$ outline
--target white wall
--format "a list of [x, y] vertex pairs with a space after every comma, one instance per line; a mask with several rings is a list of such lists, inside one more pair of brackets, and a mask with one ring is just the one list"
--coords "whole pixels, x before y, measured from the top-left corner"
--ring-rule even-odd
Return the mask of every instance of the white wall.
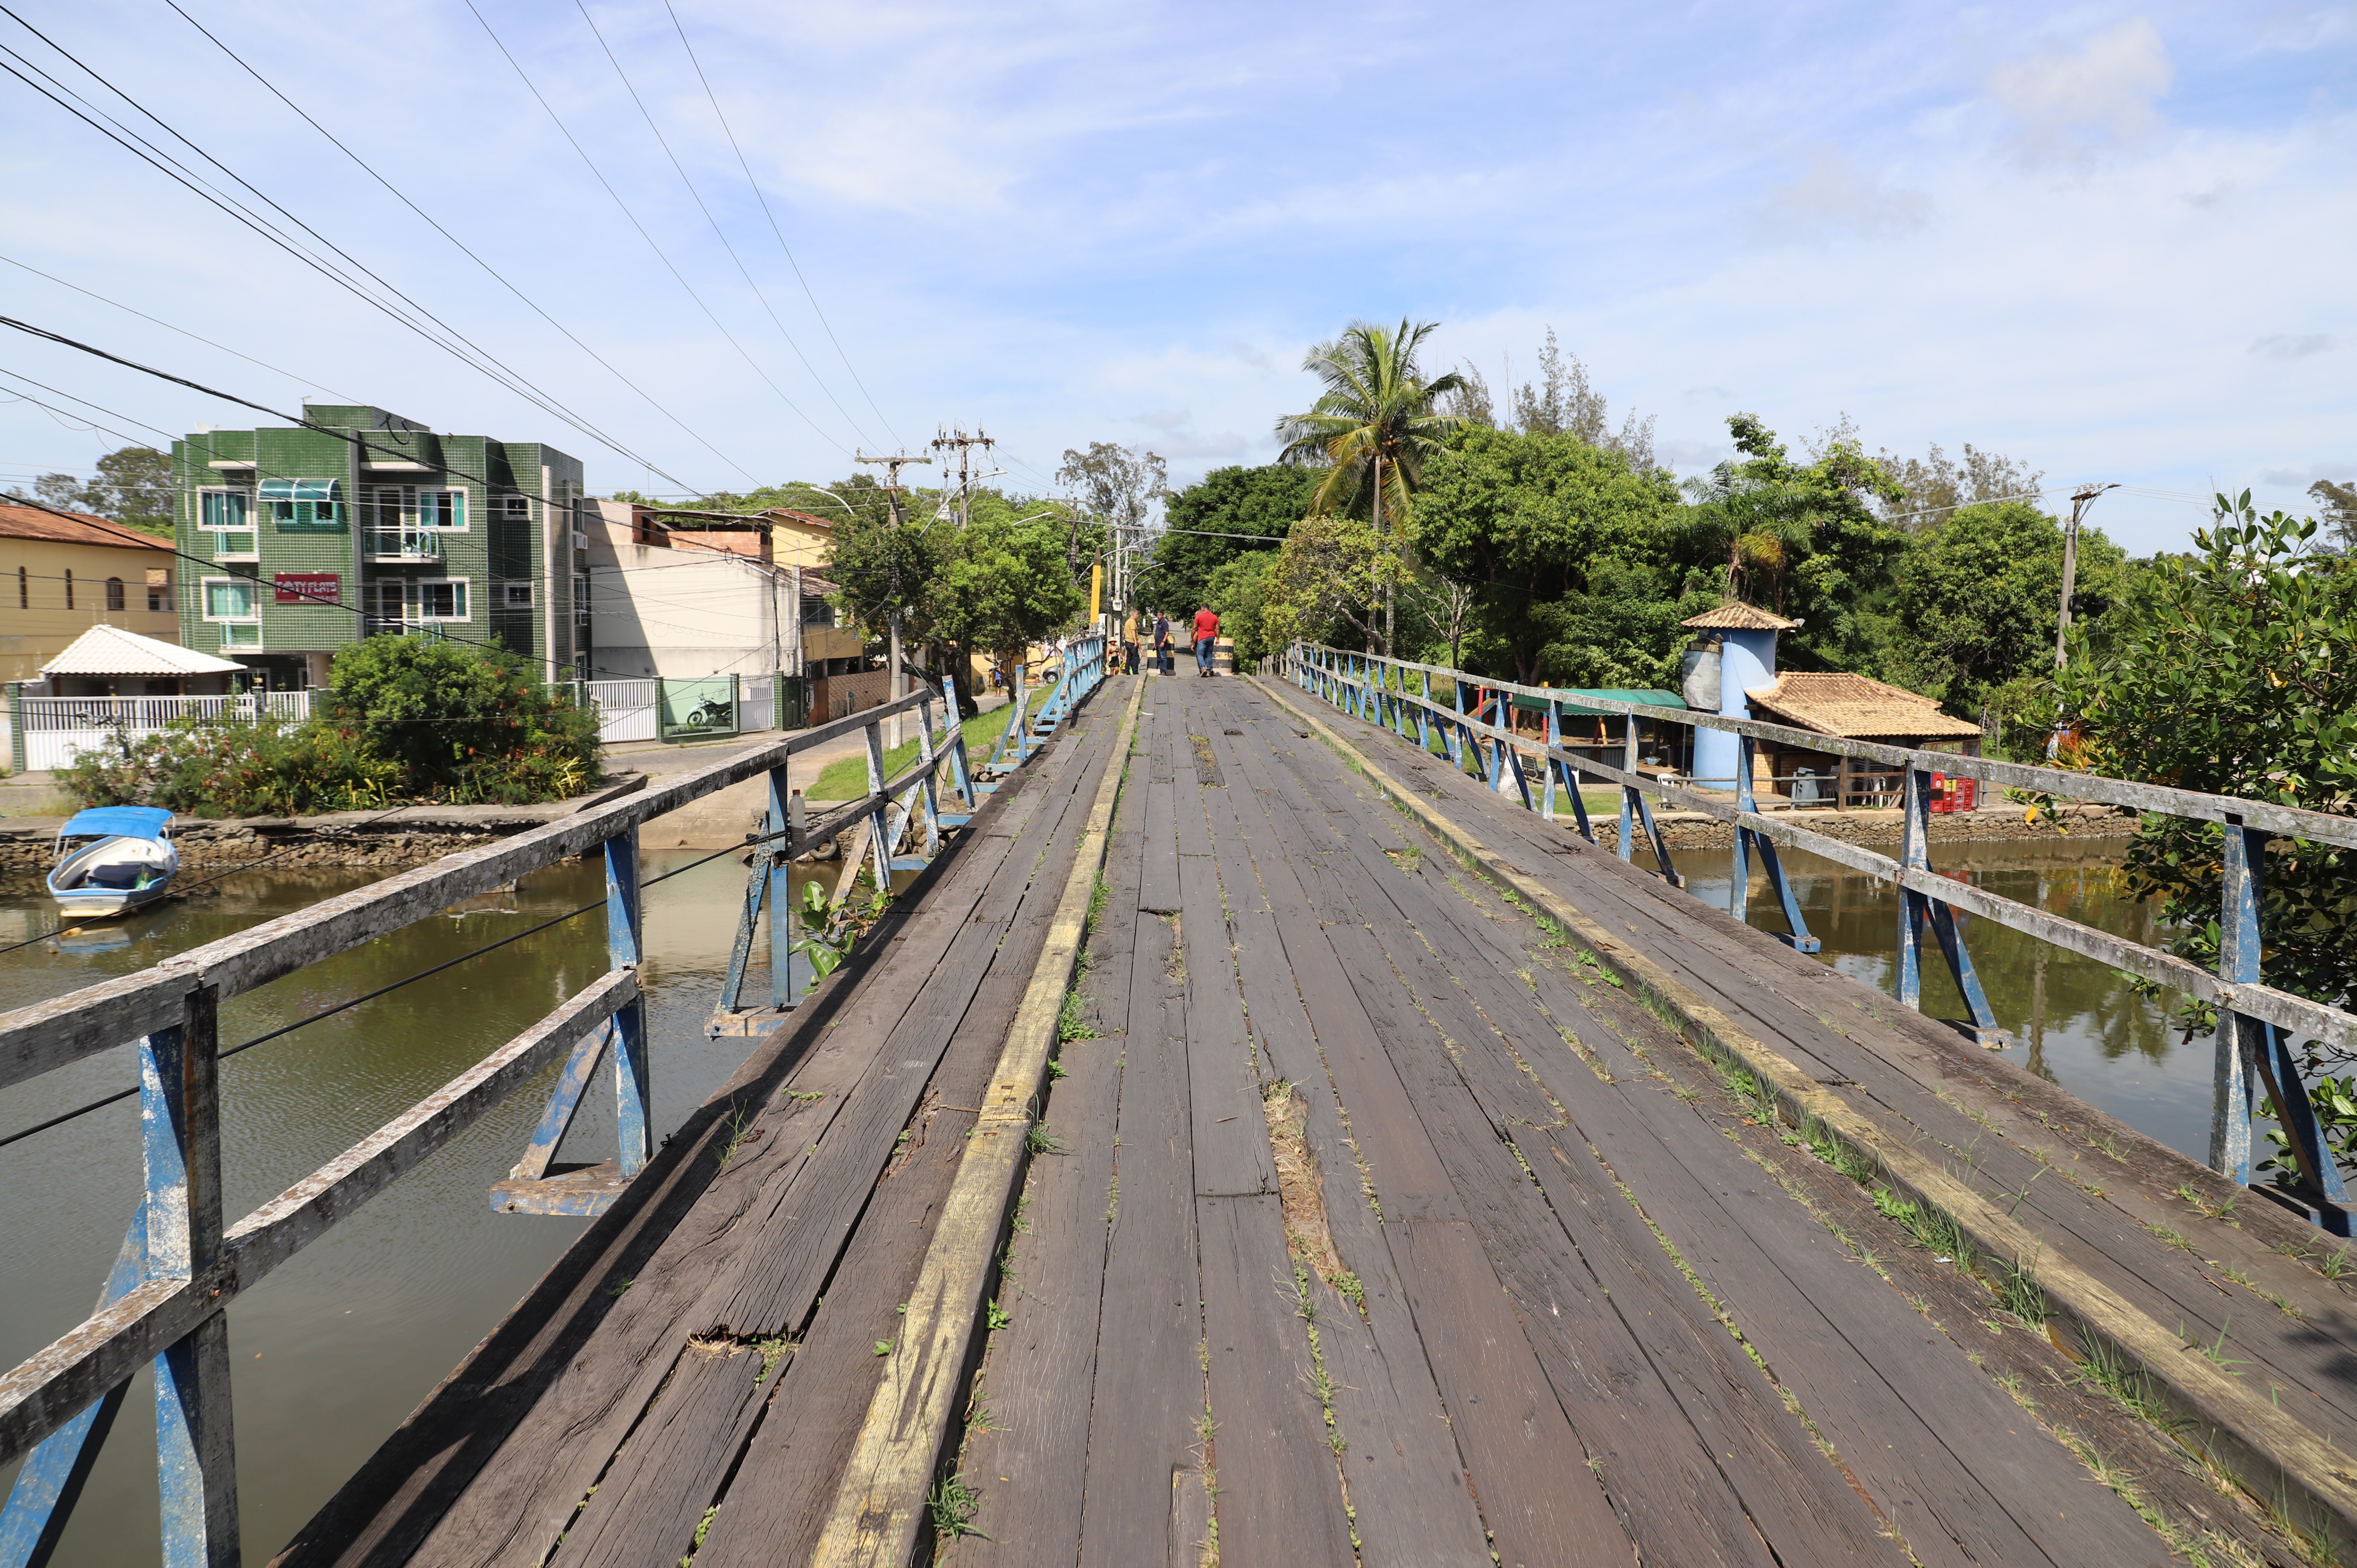
[[592, 604], [592, 639], [599, 678], [652, 677], [683, 678], [730, 673], [747, 677], [796, 665], [798, 610], [790, 574], [748, 558], [700, 550], [635, 543], [630, 504], [600, 499], [590, 532], [589, 556]]

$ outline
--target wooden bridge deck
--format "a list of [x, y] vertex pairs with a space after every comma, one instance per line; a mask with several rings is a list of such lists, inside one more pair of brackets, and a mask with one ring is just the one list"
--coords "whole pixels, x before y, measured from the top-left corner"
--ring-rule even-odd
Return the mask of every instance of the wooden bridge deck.
[[[1437, 761], [1289, 691], [1244, 681], [1150, 680], [1127, 756], [1114, 757], [1131, 677], [1007, 784], [850, 968], [825, 986], [280, 1558], [286, 1563], [728, 1564], [863, 1560], [827, 1535], [926, 1258], [1102, 779], [1125, 768], [1093, 925], [1034, 1152], [1004, 1245], [972, 1391], [943, 1434], [934, 1520], [973, 1532], [919, 1544], [968, 1564], [2146, 1563], [2189, 1543], [2217, 1563], [2292, 1561], [2287, 1539], [2209, 1463], [2146, 1418], [2159, 1383], [2066, 1353], [2031, 1282], [2092, 1279], [2147, 1315], [2198, 1368], [2172, 1383], [2296, 1412], [2346, 1452], [2357, 1387], [2343, 1289], [2276, 1250], [2317, 1236], [2258, 1202], [2205, 1216], [2231, 1188], [2055, 1089], [1490, 793]], [[1700, 1048], [1706, 1035], [1773, 1051], [1835, 1115], [1885, 1141], [1893, 1170], [1928, 1163], [2037, 1239], [2022, 1256], [1966, 1272], [1877, 1179], [1855, 1181]], [[2233, 1420], [2190, 1431], [2231, 1448]]]

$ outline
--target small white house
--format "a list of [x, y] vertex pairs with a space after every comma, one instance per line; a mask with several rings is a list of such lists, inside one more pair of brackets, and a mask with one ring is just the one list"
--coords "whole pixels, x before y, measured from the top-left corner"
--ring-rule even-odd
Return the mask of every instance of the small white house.
[[603, 499], [593, 502], [588, 546], [591, 639], [600, 679], [682, 679], [732, 674], [744, 677], [802, 673], [801, 572], [774, 562], [770, 523], [760, 517], [657, 515], [642, 505]]

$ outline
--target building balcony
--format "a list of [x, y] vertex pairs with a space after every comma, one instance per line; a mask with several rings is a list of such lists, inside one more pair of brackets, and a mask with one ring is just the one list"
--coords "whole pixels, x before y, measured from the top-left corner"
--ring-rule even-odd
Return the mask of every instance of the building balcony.
[[443, 542], [437, 531], [409, 529], [372, 529], [369, 531], [368, 546], [370, 559], [376, 562], [441, 563], [444, 559]]

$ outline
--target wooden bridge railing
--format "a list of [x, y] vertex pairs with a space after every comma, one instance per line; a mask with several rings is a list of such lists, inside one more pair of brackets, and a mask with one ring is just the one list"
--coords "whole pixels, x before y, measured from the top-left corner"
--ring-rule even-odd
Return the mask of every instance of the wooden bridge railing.
[[[1269, 661], [1271, 672], [1429, 751], [1437, 740], [1453, 762], [1555, 821], [1558, 790], [1568, 796], [1578, 832], [1595, 842], [1578, 782], [1582, 775], [1617, 784], [1622, 790], [1617, 854], [1630, 861], [1640, 831], [1665, 880], [1684, 886], [1652, 817], [1653, 798], [1736, 826], [1730, 908], [1739, 919], [1748, 908], [1749, 864], [1757, 858], [1781, 904], [1793, 946], [1817, 951], [1776, 853], [1779, 843], [1868, 874], [1902, 890], [1898, 944], [1900, 1000], [1920, 1008], [1923, 935], [1929, 929], [1964, 996], [1985, 1044], [2002, 1041], [1953, 914], [1962, 909], [2216, 1005], [2220, 1018], [2208, 1164], [2240, 1184], [2250, 1184], [2253, 1108], [2260, 1087], [2275, 1102], [2301, 1178], [2291, 1193], [2329, 1232], [2352, 1235], [2351, 1195], [2316, 1122], [2291, 1040], [2297, 1036], [2357, 1054], [2357, 1015], [2262, 983], [2259, 918], [2266, 841], [2277, 836], [2357, 848], [2357, 819], [2084, 773], [1847, 739], [1764, 723], [1512, 683], [1430, 665], [1297, 642]], [[2223, 824], [2223, 887], [2219, 972], [1931, 871], [1927, 843], [1935, 773], [2054, 797]], [[1755, 746], [1762, 742], [1837, 755], [1901, 772], [1902, 851], [1897, 859], [1756, 811], [1751, 786]], [[1740, 737], [1734, 798], [1639, 772], [1636, 718], [1720, 730]], [[1622, 766], [1615, 768], [1562, 745], [1565, 712], [1625, 715]], [[1546, 715], [1541, 742], [1467, 711], [1468, 690], [1537, 699]], [[1448, 684], [1448, 701], [1433, 697], [1435, 678]]]
[[[225, 1310], [233, 1300], [554, 1061], [570, 1056], [524, 1160], [496, 1190], [495, 1206], [511, 1211], [599, 1213], [649, 1158], [650, 1067], [640, 985], [640, 824], [733, 784], [767, 776], [770, 803], [754, 879], [776, 878], [770, 953], [773, 973], [786, 972], [784, 863], [803, 850], [865, 821], [881, 889], [889, 890], [890, 845], [918, 820], [929, 849], [938, 843], [937, 774], [946, 766], [969, 813], [975, 800], [951, 698], [938, 747], [932, 725], [943, 696], [929, 689], [737, 756], [669, 783], [350, 892], [135, 972], [0, 1015], [0, 1090], [135, 1039], [138, 1044], [145, 1193], [91, 1316], [0, 1379], [0, 1465], [27, 1455], [0, 1520], [0, 1568], [36, 1568], [48, 1561], [136, 1370], [155, 1364], [164, 1560], [177, 1568], [220, 1568], [240, 1558]], [[604, 857], [610, 970], [507, 1044], [292, 1187], [234, 1223], [224, 1223], [221, 1176], [218, 1016], [222, 1002], [558, 861], [595, 852]], [[795, 756], [856, 730], [866, 736], [869, 792], [812, 820], [789, 810], [788, 763]], [[548, 1164], [602, 1058], [612, 1055], [620, 1147], [611, 1163], [550, 1177]], [[894, 778], [884, 777], [883, 722], [911, 710], [920, 716], [920, 757]]]

